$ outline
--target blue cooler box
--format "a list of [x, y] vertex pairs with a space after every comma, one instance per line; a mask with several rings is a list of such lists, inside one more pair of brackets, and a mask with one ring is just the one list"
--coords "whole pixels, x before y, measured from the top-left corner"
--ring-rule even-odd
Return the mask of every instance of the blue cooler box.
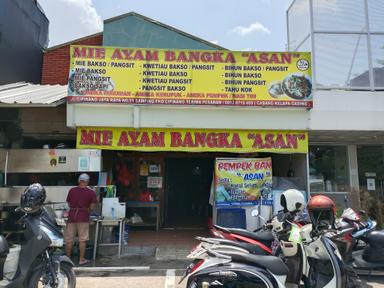
[[224, 227], [233, 228], [237, 228], [246, 229], [246, 216], [245, 209], [237, 208], [218, 208], [217, 211], [217, 225]]

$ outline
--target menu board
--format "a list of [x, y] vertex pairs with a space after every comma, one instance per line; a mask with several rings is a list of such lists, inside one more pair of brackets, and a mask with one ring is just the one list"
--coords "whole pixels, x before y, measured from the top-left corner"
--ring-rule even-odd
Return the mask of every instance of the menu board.
[[76, 46], [71, 46], [71, 57], [68, 88], [68, 103], [89, 102], [163, 105], [211, 105], [228, 106], [295, 107], [312, 108], [312, 91], [310, 53], [294, 52], [253, 52], [218, 50], [173, 50], [108, 47], [96, 46]]

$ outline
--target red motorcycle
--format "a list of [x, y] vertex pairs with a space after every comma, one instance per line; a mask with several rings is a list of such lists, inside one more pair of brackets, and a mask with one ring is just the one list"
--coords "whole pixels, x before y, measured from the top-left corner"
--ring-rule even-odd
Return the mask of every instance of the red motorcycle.
[[261, 228], [253, 232], [243, 229], [222, 227], [217, 225], [213, 225], [215, 226], [211, 229], [211, 232], [214, 237], [219, 238], [251, 244], [255, 247], [255, 254], [264, 255], [273, 255], [272, 246], [273, 241], [274, 243], [275, 238], [272, 231], [268, 230], [264, 230]]
[[[248, 250], [253, 254], [264, 255], [276, 255], [277, 250], [279, 247], [279, 242], [276, 237], [275, 233], [283, 234], [287, 232], [286, 229], [289, 228], [276, 223], [284, 223], [279, 221], [278, 217], [284, 217], [301, 228], [302, 225], [308, 224], [301, 221], [297, 216], [297, 212], [289, 212], [285, 213], [281, 211], [271, 219], [267, 221], [261, 228], [251, 231], [243, 229], [222, 227], [215, 224], [211, 230], [212, 237], [233, 242], [243, 243], [243, 248]], [[249, 250], [247, 247], [252, 247], [252, 251]], [[229, 242], [224, 242], [221, 244], [229, 244]], [[256, 212], [254, 216], [258, 216]]]

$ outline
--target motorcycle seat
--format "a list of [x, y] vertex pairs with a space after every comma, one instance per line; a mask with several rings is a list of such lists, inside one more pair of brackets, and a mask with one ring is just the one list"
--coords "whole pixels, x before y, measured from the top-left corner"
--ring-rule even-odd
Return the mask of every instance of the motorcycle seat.
[[254, 240], [259, 241], [270, 243], [274, 240], [274, 238], [273, 233], [269, 231], [265, 231], [253, 232], [243, 229], [235, 228], [231, 228], [223, 227], [215, 225], [214, 227], [219, 230], [246, 237]]
[[211, 240], [221, 245], [232, 246], [240, 248], [245, 250], [252, 254], [263, 255], [271, 255], [263, 249], [258, 246], [253, 244], [225, 239], [215, 238], [210, 238], [207, 240]]
[[373, 231], [369, 233], [366, 237], [366, 239], [370, 246], [374, 248], [384, 248], [384, 230], [379, 230], [381, 231]]
[[268, 270], [275, 275], [286, 275], [290, 272], [288, 268], [281, 258], [273, 256], [255, 255], [238, 252], [223, 252], [222, 254], [226, 255], [231, 257], [233, 261], [251, 265], [262, 267]]

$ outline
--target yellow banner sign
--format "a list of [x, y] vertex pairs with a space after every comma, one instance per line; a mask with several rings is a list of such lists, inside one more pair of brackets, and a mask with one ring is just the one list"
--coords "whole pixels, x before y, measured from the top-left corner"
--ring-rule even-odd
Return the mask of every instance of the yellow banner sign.
[[76, 46], [71, 46], [71, 59], [68, 89], [68, 99], [69, 103], [80, 102], [96, 102], [140, 104], [249, 106], [290, 107], [312, 108], [311, 57], [310, 53], [296, 52], [261, 52], [198, 50], [167, 50], [144, 48], [129, 48], [86, 46]]
[[77, 129], [77, 148], [92, 148], [112, 150], [153, 151], [174, 151], [197, 152], [233, 152], [238, 153], [261, 152], [290, 153], [307, 153], [308, 149], [308, 134], [304, 131], [263, 131], [241, 130], [237, 131], [229, 130], [197, 130], [175, 129], [162, 129], [158, 128], [150, 129], [116, 128], [97, 128], [86, 127]]

